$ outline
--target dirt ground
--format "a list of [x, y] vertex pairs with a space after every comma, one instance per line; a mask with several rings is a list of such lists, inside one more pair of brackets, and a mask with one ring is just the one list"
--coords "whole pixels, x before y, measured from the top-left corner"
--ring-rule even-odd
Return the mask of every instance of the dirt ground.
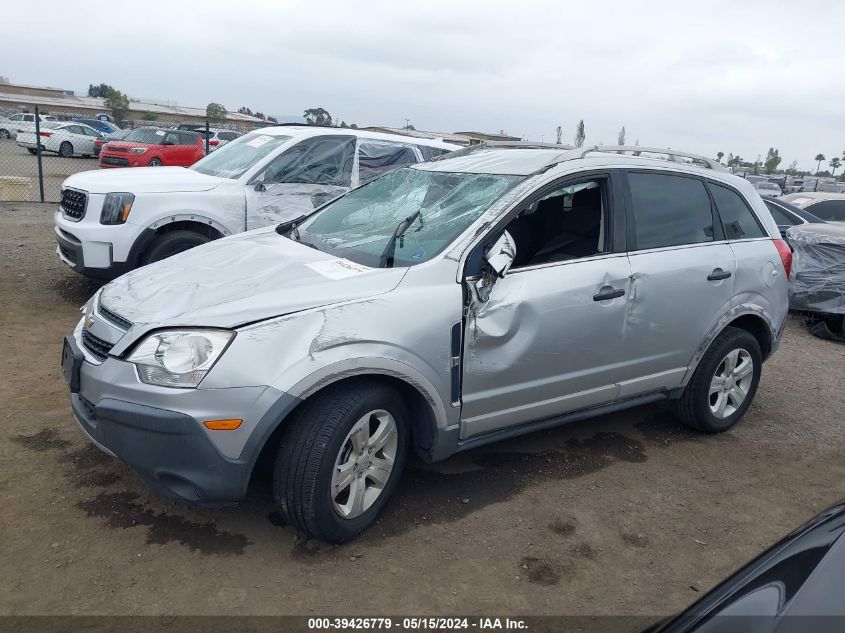
[[411, 463], [398, 493], [377, 525], [354, 543], [337, 547], [300, 539], [275, 513], [267, 486], [258, 485], [241, 507], [217, 511], [197, 510], [152, 496], [130, 469], [92, 448], [75, 426], [59, 365], [60, 343], [79, 318], [78, 308], [98, 286], [66, 269], [55, 258], [50, 205], [0, 205], [0, 313], [2, 352], [0, 356], [0, 509], [0, 614], [514, 614], [669, 614], [684, 607], [740, 565], [823, 508], [845, 497], [845, 345], [813, 338], [796, 319], [790, 322], [778, 354], [766, 365], [754, 406], [734, 431], [708, 438], [680, 428], [663, 407], [648, 406], [479, 449], [434, 466]]

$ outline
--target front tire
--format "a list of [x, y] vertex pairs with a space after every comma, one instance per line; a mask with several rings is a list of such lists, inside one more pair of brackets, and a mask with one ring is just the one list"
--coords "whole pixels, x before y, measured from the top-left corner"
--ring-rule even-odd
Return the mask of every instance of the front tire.
[[390, 386], [372, 379], [354, 379], [328, 389], [305, 403], [284, 424], [288, 425], [280, 443], [274, 469], [274, 498], [285, 518], [302, 533], [332, 543], [342, 543], [350, 540], [373, 524], [395, 489], [404, 467], [409, 443], [410, 427], [408, 412], [401, 395]]
[[757, 339], [747, 331], [728, 326], [712, 343], [704, 355], [680, 398], [673, 402], [673, 410], [676, 417], [687, 426], [706, 433], [719, 433], [727, 430], [737, 423], [747, 410], [753, 399], [760, 380], [762, 365], [762, 354]]
[[37, 150], [34, 148], [27, 148], [27, 150], [30, 154], [35, 155], [37, 154]]
[[148, 164], [149, 167], [159, 167], [163, 165], [161, 159], [157, 158], [151, 158]]
[[11, 135], [9, 131], [4, 129], [0, 129], [0, 139], [2, 139], [7, 140], [11, 138]]
[[211, 241], [209, 237], [204, 236], [192, 231], [184, 230], [176, 230], [167, 232], [158, 237], [144, 257], [142, 262], [145, 264], [153, 263]]
[[61, 157], [68, 158], [72, 157], [74, 152], [72, 144], [67, 141], [63, 141], [60, 145], [58, 153]]

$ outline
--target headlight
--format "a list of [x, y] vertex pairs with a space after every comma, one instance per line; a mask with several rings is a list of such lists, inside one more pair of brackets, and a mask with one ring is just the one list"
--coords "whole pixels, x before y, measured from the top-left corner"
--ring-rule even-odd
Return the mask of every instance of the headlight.
[[142, 154], [147, 152], [147, 148], [141, 147], [137, 147], [133, 148], [130, 148], [129, 152], [132, 154]]
[[169, 387], [181, 387], [196, 388], [226, 348], [234, 336], [235, 332], [220, 330], [172, 330], [150, 334], [134, 351], [126, 360], [135, 364], [140, 378], [144, 383]]
[[116, 225], [125, 223], [131, 210], [134, 200], [134, 195], [130, 193], [108, 193], [105, 198], [101, 213], [100, 223], [106, 225]]

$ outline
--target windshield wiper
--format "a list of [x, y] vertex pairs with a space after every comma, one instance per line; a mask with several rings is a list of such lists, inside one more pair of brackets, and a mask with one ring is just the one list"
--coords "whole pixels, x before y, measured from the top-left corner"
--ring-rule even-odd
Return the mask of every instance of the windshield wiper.
[[380, 257], [379, 264], [380, 267], [389, 268], [393, 267], [396, 241], [400, 239], [421, 213], [422, 209], [418, 209], [416, 212], [402, 220], [397, 226], [385, 247]]
[[282, 236], [289, 232], [293, 232], [295, 241], [300, 241], [300, 236], [297, 228], [300, 223], [307, 219], [308, 215], [302, 215], [294, 219], [284, 222], [276, 226], [275, 231]]

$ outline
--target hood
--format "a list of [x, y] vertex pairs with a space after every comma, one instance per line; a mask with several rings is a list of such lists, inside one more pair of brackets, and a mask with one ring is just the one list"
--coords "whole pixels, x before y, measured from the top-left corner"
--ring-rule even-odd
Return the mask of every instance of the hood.
[[92, 170], [71, 175], [64, 181], [63, 186], [76, 188], [92, 193], [128, 192], [136, 194], [145, 193], [197, 192], [211, 190], [227, 179], [207, 175], [182, 167], [158, 167], [156, 168], [117, 168], [105, 170]]
[[378, 295], [390, 291], [398, 285], [407, 269], [372, 269], [313, 249], [276, 234], [272, 227], [215, 241], [128, 273], [105, 286], [99, 300], [101, 305], [139, 326], [200, 326], [229, 328], [310, 308]]

